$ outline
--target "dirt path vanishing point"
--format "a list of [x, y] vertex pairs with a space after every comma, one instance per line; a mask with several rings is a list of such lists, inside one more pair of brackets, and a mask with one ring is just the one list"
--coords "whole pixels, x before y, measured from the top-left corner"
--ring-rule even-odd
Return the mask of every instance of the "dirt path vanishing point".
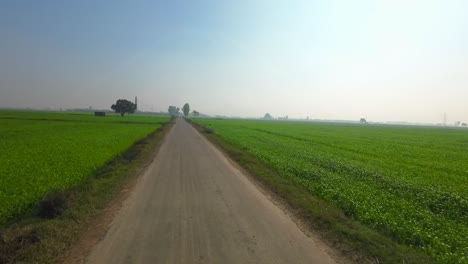
[[305, 235], [288, 215], [279, 208], [244, 175], [237, 169], [210, 143], [204, 138], [183, 119], [178, 119], [175, 125], [166, 137], [157, 157], [140, 178], [134, 189], [112, 222], [108, 231], [86, 259], [86, 263], [269, 263], [336, 263], [333, 259], [315, 240]]

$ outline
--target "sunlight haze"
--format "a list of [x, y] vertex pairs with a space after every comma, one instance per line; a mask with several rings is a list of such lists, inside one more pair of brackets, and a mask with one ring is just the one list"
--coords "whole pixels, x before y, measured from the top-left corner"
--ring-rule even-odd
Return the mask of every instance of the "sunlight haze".
[[355, 120], [364, 117], [371, 121], [396, 121], [442, 123], [445, 112], [449, 123], [468, 120], [468, 2], [460, 0], [375, 1], [371, 0], [346, 1], [118, 1], [1, 1], [0, 6], [0, 108], [21, 108], [56, 109], [81, 108], [108, 109], [119, 98], [132, 99], [138, 95], [140, 111], [167, 111], [168, 106], [190, 103], [191, 108], [205, 114], [245, 117], [261, 117], [268, 112], [275, 117], [287, 115], [292, 118]]

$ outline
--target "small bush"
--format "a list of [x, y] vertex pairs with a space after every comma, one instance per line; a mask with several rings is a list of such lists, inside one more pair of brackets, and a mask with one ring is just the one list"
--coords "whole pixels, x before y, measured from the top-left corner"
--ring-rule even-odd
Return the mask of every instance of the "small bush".
[[42, 218], [51, 219], [60, 216], [67, 209], [68, 205], [68, 199], [66, 192], [62, 190], [55, 190], [57, 191], [52, 191], [47, 194], [39, 203], [39, 207], [38, 216]]
[[204, 127], [203, 130], [204, 133], [209, 134], [213, 134], [214, 132], [214, 130], [206, 127]]

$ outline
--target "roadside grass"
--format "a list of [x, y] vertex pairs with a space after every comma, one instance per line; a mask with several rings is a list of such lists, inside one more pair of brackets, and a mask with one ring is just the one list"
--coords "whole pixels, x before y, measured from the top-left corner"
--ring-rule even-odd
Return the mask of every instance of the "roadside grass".
[[187, 120], [208, 139], [227, 154], [233, 160], [237, 163], [262, 186], [271, 191], [287, 205], [288, 209], [315, 233], [320, 235], [329, 246], [337, 250], [346, 258], [356, 263], [438, 263], [434, 259], [427, 255], [422, 250], [399, 244], [390, 238], [362, 224], [351, 216], [347, 216], [342, 210], [328, 202], [314, 195], [304, 187], [294, 182], [289, 178], [283, 177], [275, 170], [266, 166], [252, 155], [225, 141], [212, 129]]
[[93, 175], [75, 187], [65, 190], [50, 191], [34, 208], [22, 215], [15, 218], [0, 226], [0, 264], [9, 263], [59, 263], [65, 255], [80, 238], [83, 233], [114, 199], [120, 194], [124, 185], [136, 178], [153, 159], [165, 135], [172, 125], [172, 121], [164, 124], [154, 132], [136, 143], [124, 153], [116, 157], [103, 166]]

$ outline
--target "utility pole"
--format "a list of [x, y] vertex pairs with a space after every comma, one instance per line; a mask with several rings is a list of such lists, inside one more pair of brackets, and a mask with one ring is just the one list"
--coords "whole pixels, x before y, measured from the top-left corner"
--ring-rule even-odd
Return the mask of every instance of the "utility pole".
[[447, 113], [444, 113], [443, 118], [443, 125], [446, 126], [447, 126]]

